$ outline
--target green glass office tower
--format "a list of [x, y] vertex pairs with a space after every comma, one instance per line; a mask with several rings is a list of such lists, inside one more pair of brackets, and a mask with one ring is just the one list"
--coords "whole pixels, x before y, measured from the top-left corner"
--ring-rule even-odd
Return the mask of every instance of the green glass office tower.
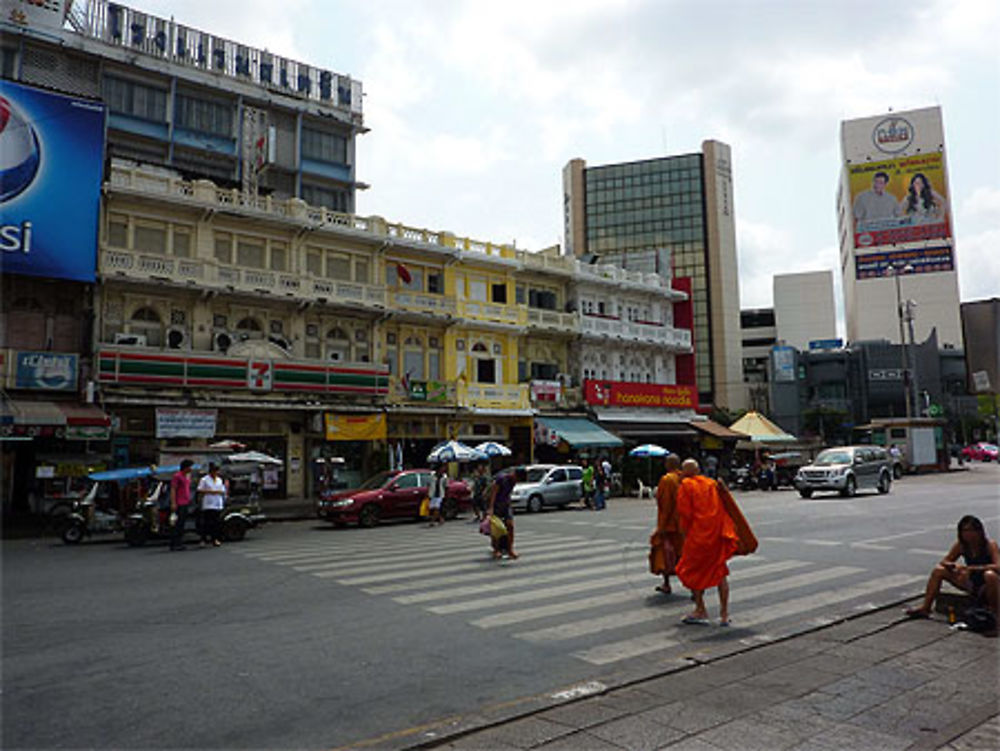
[[571, 160], [563, 170], [566, 250], [577, 257], [596, 255], [601, 263], [610, 263], [630, 269], [691, 278], [695, 359], [695, 377], [701, 403], [734, 408], [744, 407], [739, 344], [739, 290], [732, 203], [732, 179], [729, 146], [715, 141], [705, 141], [701, 152], [625, 163], [588, 167], [582, 159]]

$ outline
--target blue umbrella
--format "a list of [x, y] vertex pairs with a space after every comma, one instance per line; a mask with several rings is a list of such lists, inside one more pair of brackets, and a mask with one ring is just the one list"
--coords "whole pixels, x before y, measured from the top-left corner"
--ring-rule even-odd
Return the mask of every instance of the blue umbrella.
[[629, 455], [641, 458], [660, 457], [666, 456], [669, 452], [668, 450], [660, 446], [653, 444], [645, 444], [632, 449], [629, 453]]
[[[180, 470], [180, 464], [175, 465], [149, 466], [126, 468], [89, 473], [88, 478], [95, 481], [106, 481], [125, 482], [154, 475], [171, 475]], [[191, 469], [196, 470], [202, 469], [200, 465], [194, 464]]]
[[428, 455], [427, 460], [430, 463], [464, 462], [473, 461], [481, 461], [488, 458], [485, 454], [458, 441], [450, 440], [436, 446]]
[[489, 457], [504, 456], [510, 456], [512, 452], [510, 449], [503, 445], [492, 441], [488, 441], [479, 444], [474, 447], [474, 450], [478, 451]]

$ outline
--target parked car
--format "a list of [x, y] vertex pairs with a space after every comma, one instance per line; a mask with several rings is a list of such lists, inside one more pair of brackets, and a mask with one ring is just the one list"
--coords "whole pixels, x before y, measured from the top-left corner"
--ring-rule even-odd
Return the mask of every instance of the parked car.
[[526, 479], [516, 484], [511, 495], [511, 504], [514, 509], [523, 508], [530, 513], [540, 511], [547, 506], [562, 507], [581, 500], [584, 496], [582, 483], [583, 471], [581, 467], [574, 465], [528, 465], [522, 468]]
[[883, 494], [890, 492], [892, 480], [892, 464], [887, 451], [880, 446], [846, 446], [827, 449], [821, 452], [811, 464], [802, 467], [795, 476], [795, 486], [803, 498], [809, 498], [816, 491], [830, 490], [839, 492], [842, 496], [851, 497], [860, 489], [874, 489]]
[[998, 452], [1000, 452], [997, 445], [990, 444], [985, 442], [978, 442], [963, 448], [961, 452], [964, 460], [973, 460], [985, 462], [994, 461], [998, 461]]
[[[316, 513], [319, 518], [339, 525], [355, 523], [363, 527], [372, 527], [384, 519], [418, 519], [421, 502], [427, 497], [434, 471], [427, 469], [414, 469], [401, 471], [385, 471], [371, 477], [357, 489], [322, 491], [316, 505]], [[453, 519], [462, 511], [471, 508], [471, 491], [465, 482], [450, 479], [441, 511], [445, 519]]]

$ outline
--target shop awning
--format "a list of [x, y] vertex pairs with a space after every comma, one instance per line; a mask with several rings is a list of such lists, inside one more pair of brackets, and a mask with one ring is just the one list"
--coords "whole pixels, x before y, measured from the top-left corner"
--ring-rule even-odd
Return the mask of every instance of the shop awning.
[[109, 417], [99, 408], [93, 405], [70, 402], [58, 402], [39, 400], [11, 399], [0, 404], [0, 424], [35, 426], [95, 426], [106, 427], [110, 425]]
[[725, 441], [737, 441], [748, 437], [744, 434], [733, 430], [711, 420], [690, 421], [690, 426], [701, 432]]
[[587, 419], [581, 418], [536, 417], [535, 420], [574, 448], [618, 447], [624, 445], [621, 439]]
[[689, 415], [667, 411], [647, 410], [634, 410], [596, 407], [594, 411], [602, 426], [624, 438], [637, 439], [643, 442], [654, 442], [654, 438], [685, 438], [697, 436], [689, 422]]

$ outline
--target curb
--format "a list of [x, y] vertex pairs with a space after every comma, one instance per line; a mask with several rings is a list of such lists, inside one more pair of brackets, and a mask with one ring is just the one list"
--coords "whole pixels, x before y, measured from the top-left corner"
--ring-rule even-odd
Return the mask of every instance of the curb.
[[[379, 747], [392, 740], [400, 740], [407, 735], [421, 733], [424, 738], [395, 748], [413, 751], [436, 748], [476, 733], [499, 727], [511, 722], [528, 718], [557, 707], [573, 705], [594, 697], [606, 695], [659, 678], [682, 673], [695, 668], [752, 652], [763, 647], [782, 643], [893, 609], [917, 598], [920, 592], [858, 613], [839, 617], [835, 620], [766, 641], [737, 648], [732, 651], [700, 659], [689, 658], [677, 662], [672, 666], [622, 679], [603, 682], [595, 680], [581, 682], [565, 688], [556, 688], [541, 694], [522, 698], [477, 710], [476, 714], [447, 718], [418, 727], [370, 739], [340, 748], [345, 750]], [[889, 629], [907, 620], [900, 618], [887, 624], [880, 622], [852, 637], [852, 641]], [[968, 729], [963, 727], [954, 732], [952, 737]]]

